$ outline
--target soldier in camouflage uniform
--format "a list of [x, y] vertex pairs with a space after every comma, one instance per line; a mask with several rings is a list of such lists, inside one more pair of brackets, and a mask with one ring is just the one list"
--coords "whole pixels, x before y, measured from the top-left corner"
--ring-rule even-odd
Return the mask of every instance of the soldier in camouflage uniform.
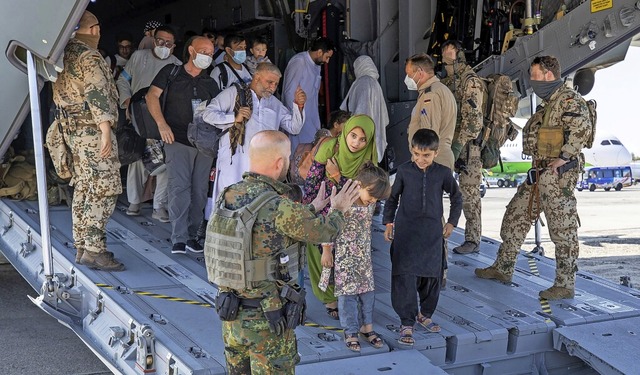
[[[242, 299], [236, 320], [222, 322], [222, 328], [228, 374], [294, 374], [296, 365], [299, 361], [297, 350], [295, 330], [286, 328], [282, 311], [285, 301], [279, 296], [285, 281], [265, 281], [253, 282], [253, 287], [240, 290], [233, 290], [220, 286], [220, 292], [232, 292]], [[253, 259], [272, 258], [282, 250], [299, 241], [314, 243], [333, 242], [344, 223], [344, 213], [358, 197], [357, 184], [349, 183], [336, 195], [330, 197], [332, 209], [326, 217], [317, 214], [329, 201], [320, 197], [309, 206], [296, 203], [283, 196], [269, 201], [259, 210], [253, 229]], [[250, 171], [245, 173], [242, 181], [229, 187], [224, 197], [226, 207], [235, 210], [247, 205], [262, 193], [271, 190], [284, 196], [290, 188], [282, 182], [288, 170], [291, 150], [290, 142], [285, 134], [277, 131], [261, 131], [253, 137], [249, 145]], [[294, 278], [288, 282], [294, 286], [298, 279]], [[257, 306], [248, 306], [251, 301], [258, 301]], [[213, 219], [209, 224], [211, 231]]]
[[456, 126], [451, 148], [456, 161], [455, 170], [459, 175], [459, 184], [463, 199], [463, 210], [466, 222], [465, 227], [465, 242], [452, 250], [456, 253], [463, 254], [478, 252], [481, 238], [481, 199], [479, 187], [482, 181], [482, 162], [480, 156], [480, 147], [474, 142], [480, 134], [483, 126], [483, 112], [484, 98], [483, 85], [478, 76], [466, 62], [461, 44], [456, 41], [447, 41], [442, 46], [442, 56], [447, 75], [442, 81], [454, 94], [458, 108]]
[[77, 251], [76, 262], [97, 269], [113, 271], [124, 270], [124, 265], [113, 258], [113, 254], [106, 249], [106, 224], [114, 210], [118, 194], [122, 192], [119, 170], [120, 166], [116, 140], [112, 128], [117, 124], [117, 92], [109, 68], [97, 49], [100, 33], [100, 25], [97, 19], [92, 13], [85, 11], [80, 21], [75, 37], [70, 40], [64, 50], [64, 69], [53, 86], [53, 98], [58, 110], [64, 138], [73, 156], [72, 175], [71, 183], [74, 187], [72, 207], [73, 235]]
[[[517, 254], [533, 222], [540, 212], [544, 212], [548, 222], [550, 237], [556, 247], [556, 274], [553, 286], [539, 293], [541, 298], [548, 299], [574, 298], [576, 263], [579, 252], [579, 245], [577, 233], [578, 221], [577, 206], [574, 189], [585, 159], [581, 152], [592, 132], [592, 125], [587, 104], [578, 93], [564, 85], [561, 79], [559, 63], [556, 58], [549, 56], [539, 56], [532, 61], [530, 72], [530, 81], [535, 94], [543, 99], [543, 104], [529, 120], [523, 129], [523, 153], [532, 156], [532, 166], [538, 169], [537, 183], [520, 185], [516, 193], [508, 205], [502, 222], [501, 235], [503, 242], [500, 246], [496, 260], [492, 266], [482, 269], [476, 269], [475, 273], [478, 277], [506, 282], [510, 282], [514, 271]], [[560, 177], [558, 168], [573, 160], [577, 160], [577, 166], [566, 171]]]

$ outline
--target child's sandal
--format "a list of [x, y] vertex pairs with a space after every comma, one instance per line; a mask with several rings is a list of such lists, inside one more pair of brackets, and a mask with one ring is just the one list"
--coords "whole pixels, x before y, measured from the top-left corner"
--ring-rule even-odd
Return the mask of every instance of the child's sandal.
[[432, 333], [436, 333], [441, 331], [441, 328], [437, 323], [433, 322], [431, 318], [429, 318], [422, 316], [418, 316], [416, 319], [417, 323], [424, 327], [427, 331]]
[[401, 326], [400, 331], [400, 338], [398, 339], [398, 343], [407, 346], [413, 346], [415, 342], [414, 338], [413, 337], [413, 327], [409, 326]]
[[[360, 352], [361, 348], [360, 344], [358, 340], [358, 336], [357, 332], [352, 334], [345, 334], [345, 343], [348, 349], [354, 352]], [[351, 339], [353, 340], [348, 340]]]
[[377, 349], [382, 348], [383, 344], [384, 344], [378, 333], [372, 330], [373, 331], [367, 332], [360, 332], [360, 334], [364, 336], [371, 346], [372, 346]]

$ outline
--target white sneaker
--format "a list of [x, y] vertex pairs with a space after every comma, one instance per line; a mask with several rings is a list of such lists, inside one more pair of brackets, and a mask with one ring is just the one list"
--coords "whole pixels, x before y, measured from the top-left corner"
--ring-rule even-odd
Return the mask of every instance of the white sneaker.
[[126, 211], [126, 214], [130, 216], [136, 216], [140, 215], [140, 205], [138, 204], [131, 203]]
[[160, 208], [156, 209], [153, 209], [152, 218], [164, 223], [168, 223], [170, 222], [168, 212], [165, 208]]

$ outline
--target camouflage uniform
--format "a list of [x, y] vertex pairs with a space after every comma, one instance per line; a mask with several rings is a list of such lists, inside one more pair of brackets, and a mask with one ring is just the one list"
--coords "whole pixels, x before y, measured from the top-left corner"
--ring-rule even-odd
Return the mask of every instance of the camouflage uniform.
[[107, 158], [100, 157], [101, 139], [101, 132], [98, 126], [101, 122], [109, 121], [113, 128], [117, 122], [117, 91], [106, 62], [99, 53], [80, 40], [71, 39], [65, 48], [64, 69], [53, 86], [54, 103], [58, 106], [65, 140], [73, 156], [73, 168], [71, 184], [74, 188], [72, 207], [73, 235], [79, 256], [85, 251], [101, 253], [106, 251], [106, 223], [114, 210], [118, 194], [123, 192], [119, 172], [120, 165], [115, 134], [111, 132], [111, 155]]
[[458, 144], [462, 149], [459, 158], [466, 165], [466, 169], [455, 168], [459, 176], [459, 183], [463, 198], [463, 210], [466, 222], [465, 227], [465, 240], [479, 245], [481, 238], [481, 199], [479, 187], [482, 181], [482, 162], [480, 156], [480, 147], [472, 142], [477, 139], [483, 127], [483, 111], [484, 91], [482, 82], [472, 68], [459, 61], [455, 66], [454, 77], [447, 77], [441, 81], [454, 93], [458, 110], [453, 145]]
[[507, 207], [502, 223], [501, 232], [502, 240], [495, 263], [489, 268], [475, 270], [478, 276], [486, 278], [494, 278], [504, 281], [509, 281], [513, 274], [517, 255], [531, 226], [532, 219], [537, 213], [535, 200], [531, 215], [529, 211], [530, 198], [535, 197], [534, 185], [538, 188], [540, 198], [539, 211], [544, 212], [548, 225], [550, 237], [556, 247], [556, 275], [553, 287], [540, 293], [542, 298], [553, 298], [554, 294], [550, 292], [557, 288], [565, 288], [572, 293], [575, 287], [576, 260], [579, 254], [579, 245], [577, 232], [578, 222], [577, 204], [574, 191], [584, 160], [581, 151], [591, 131], [591, 124], [587, 104], [579, 94], [563, 85], [552, 94], [548, 102], [531, 117], [523, 129], [523, 153], [533, 156], [533, 165], [539, 168], [544, 168], [556, 158], [550, 157], [540, 157], [538, 152], [539, 132], [543, 124], [546, 110], [548, 118], [547, 127], [561, 127], [564, 140], [561, 150], [563, 156], [579, 160], [579, 167], [567, 171], [560, 177], [548, 170], [540, 174], [536, 185], [521, 184]]
[[[228, 373], [233, 374], [276, 374], [295, 374], [295, 365], [299, 362], [295, 332], [287, 328], [282, 335], [278, 336], [271, 332], [262, 311], [273, 311], [284, 307], [279, 294], [283, 282], [268, 281], [254, 282], [253, 287], [237, 290], [221, 287], [221, 291], [232, 291], [243, 299], [262, 299], [260, 308], [254, 309], [241, 307], [235, 321], [222, 321], [222, 329]], [[333, 242], [344, 223], [344, 215], [338, 211], [331, 211], [327, 216], [315, 215], [312, 206], [299, 204], [281, 196], [268, 202], [259, 212], [253, 228], [253, 259], [272, 257], [280, 251], [298, 241], [314, 243]], [[226, 207], [235, 210], [247, 205], [266, 190], [274, 190], [281, 195], [285, 194], [290, 188], [285, 184], [255, 173], [248, 172], [243, 175], [243, 181], [231, 186], [225, 197]], [[298, 280], [290, 280], [291, 285]]]

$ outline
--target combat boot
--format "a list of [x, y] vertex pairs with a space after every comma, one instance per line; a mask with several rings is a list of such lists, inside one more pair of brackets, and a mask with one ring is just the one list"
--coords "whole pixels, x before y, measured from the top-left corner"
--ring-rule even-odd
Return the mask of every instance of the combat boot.
[[125, 268], [124, 264], [121, 263], [114, 259], [113, 254], [109, 252], [96, 253], [88, 251], [84, 251], [84, 254], [80, 260], [80, 264], [84, 265], [91, 268], [106, 271], [123, 271]]
[[479, 245], [473, 242], [469, 241], [465, 241], [463, 244], [453, 249], [453, 252], [459, 254], [465, 254], [478, 253], [479, 251]]
[[510, 283], [512, 276], [504, 274], [495, 267], [491, 266], [486, 268], [475, 268], [475, 275], [480, 278], [487, 279], [495, 279], [502, 282], [506, 283]]
[[539, 297], [548, 300], [567, 299], [573, 299], [575, 294], [574, 289], [556, 286], [555, 285], [547, 289], [539, 292]]

